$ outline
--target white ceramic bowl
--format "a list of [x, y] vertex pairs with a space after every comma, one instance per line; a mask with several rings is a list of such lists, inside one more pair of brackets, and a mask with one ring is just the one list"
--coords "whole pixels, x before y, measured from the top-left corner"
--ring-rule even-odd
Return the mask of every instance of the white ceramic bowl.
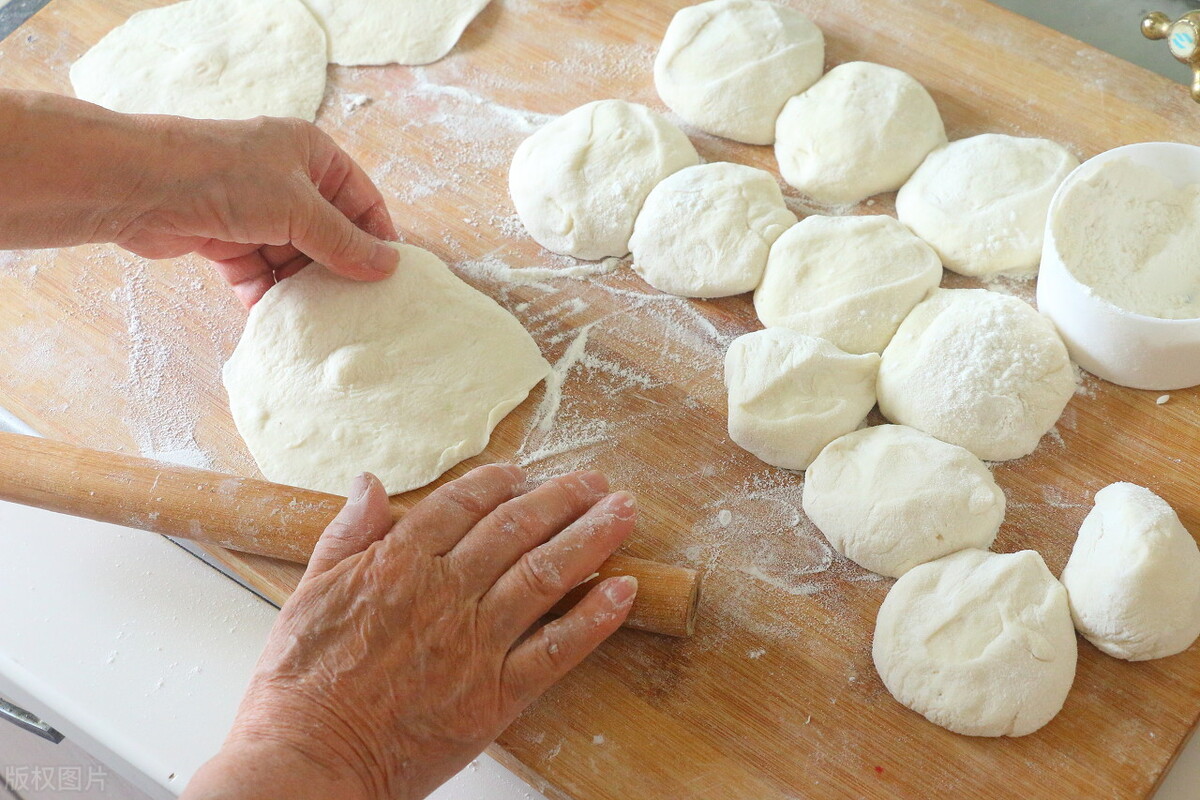
[[1158, 169], [1179, 186], [1200, 182], [1200, 147], [1177, 143], [1139, 143], [1116, 148], [1086, 161], [1066, 178], [1055, 194], [1050, 205], [1037, 289], [1038, 308], [1055, 323], [1075, 362], [1088, 371], [1110, 382], [1138, 389], [1175, 390], [1200, 384], [1200, 319], [1162, 319], [1131, 312], [1097, 296], [1090, 288], [1076, 279], [1064, 265], [1053, 234], [1054, 223], [1064, 194], [1072, 185], [1093, 175], [1104, 162], [1124, 156], [1137, 164]]

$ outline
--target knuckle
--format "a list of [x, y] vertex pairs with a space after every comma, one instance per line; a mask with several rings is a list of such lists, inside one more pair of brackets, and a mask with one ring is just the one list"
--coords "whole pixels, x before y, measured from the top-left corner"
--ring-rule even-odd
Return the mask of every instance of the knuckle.
[[569, 587], [564, 586], [562, 574], [557, 565], [542, 549], [538, 548], [528, 552], [519, 560], [517, 567], [519, 579], [529, 595], [549, 599], [557, 599], [564, 595]]
[[475, 517], [482, 516], [494, 510], [496, 505], [483, 493], [470, 486], [456, 482], [445, 485], [440, 492], [442, 501], [454, 508]]

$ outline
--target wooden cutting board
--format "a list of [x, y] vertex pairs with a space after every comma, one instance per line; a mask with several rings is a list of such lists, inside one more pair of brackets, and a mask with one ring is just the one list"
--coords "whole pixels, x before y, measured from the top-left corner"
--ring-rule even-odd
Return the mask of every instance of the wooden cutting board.
[[[428, 68], [334, 68], [319, 124], [361, 160], [382, 186], [401, 230], [517, 314], [566, 377], [563, 406], [549, 432], [529, 427], [541, 390], [500, 425], [487, 452], [451, 472], [496, 459], [515, 459], [539, 477], [582, 466], [600, 468], [641, 496], [644, 514], [632, 553], [707, 569], [706, 595], [697, 635], [687, 642], [623, 631], [506, 730], [496, 750], [553, 796], [593, 800], [625, 798], [1146, 797], [1200, 717], [1200, 646], [1166, 660], [1131, 665], [1108, 658], [1081, 640], [1077, 682], [1060, 716], [1038, 733], [1015, 740], [972, 739], [948, 733], [898, 705], [880, 684], [869, 658], [874, 615], [890, 584], [835, 556], [798, 509], [802, 477], [765, 466], [727, 441], [720, 358], [731, 337], [759, 327], [747, 297], [691, 302], [654, 293], [623, 264], [580, 265], [542, 252], [523, 233], [506, 194], [506, 169], [516, 143], [549, 117], [596, 98], [620, 97], [661, 108], [650, 80], [653, 53], [678, 0], [497, 0], [474, 22], [450, 58]], [[96, 447], [135, 451], [250, 475], [257, 471], [233, 428], [218, 373], [244, 326], [244, 313], [208, 267], [194, 259], [152, 264], [106, 246], [0, 255], [0, 404], [51, 437]], [[932, 90], [953, 139], [990, 130], [1054, 138], [1083, 156], [1144, 139], [1200, 143], [1200, 113], [1182, 87], [979, 0], [794, 1], [826, 31], [830, 64], [862, 58], [906, 69]], [[1085, 376], [1078, 394], [1035, 454], [994, 470], [1010, 501], [996, 550], [1038, 549], [1057, 574], [1095, 491], [1116, 479], [1149, 485], [1174, 505], [1193, 532], [1199, 532], [1200, 392], [1173, 392], [1168, 403]], [[0, 45], [0, 85], [68, 92], [68, 64], [132, 11], [157, 2], [56, 0]], [[223, 558], [272, 598], [287, 596], [298, 569], [226, 553]], [[690, 131], [702, 156], [776, 169], [771, 149], [732, 144]], [[849, 213], [892, 213], [890, 195]], [[993, 286], [1030, 299], [1031, 284]], [[563, 355], [583, 335], [581, 359]], [[794, 210], [819, 212], [792, 195]]]

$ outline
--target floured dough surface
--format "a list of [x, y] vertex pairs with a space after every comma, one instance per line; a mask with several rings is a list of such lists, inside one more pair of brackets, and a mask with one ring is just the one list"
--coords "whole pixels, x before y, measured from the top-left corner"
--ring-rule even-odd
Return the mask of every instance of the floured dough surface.
[[781, 190], [772, 174], [745, 165], [719, 162], [688, 167], [668, 177], [651, 190], [637, 218], [630, 243], [634, 269], [653, 287], [678, 296], [711, 298], [752, 291], [759, 284], [771, 245], [796, 219], [786, 206]]
[[876, 402], [875, 389], [879, 358], [878, 354], [856, 355], [845, 353], [826, 341], [781, 328], [771, 328], [742, 335], [732, 342], [725, 358], [725, 380], [728, 391], [728, 427], [731, 440], [770, 465], [803, 471], [828, 443], [860, 426]]
[[438, 61], [452, 49], [469, 23], [487, 6], [489, 0], [304, 0], [329, 34], [329, 61], [346, 66], [391, 64], [420, 65]]
[[535, 241], [550, 251], [586, 260], [626, 256], [636, 218], [648, 194], [660, 181], [679, 170], [699, 163], [699, 157], [686, 135], [660, 115], [646, 107], [621, 100], [602, 100], [582, 105], [539, 129], [517, 147], [509, 173], [510, 194], [522, 223]]
[[944, 125], [933, 99], [919, 82], [900, 70], [868, 62], [849, 62], [836, 66], [806, 91], [788, 100], [777, 120], [775, 150], [781, 174], [789, 184], [823, 204], [854, 204], [872, 195], [899, 189], [932, 150], [946, 142]]
[[916, 566], [967, 548], [987, 549], [992, 543], [1004, 517], [1006, 498], [985, 464], [967, 450], [943, 442], [907, 426], [882, 425], [852, 432], [827, 444], [806, 472], [803, 499], [804, 510], [836, 550], [865, 568], [890, 577], [899, 577]]
[[970, 548], [912, 569], [894, 583], [878, 613], [872, 650], [875, 667], [888, 690], [900, 703], [953, 732], [976, 736], [1023, 736], [1040, 729], [1060, 711], [1074, 680], [1078, 649], [1065, 591], [1034, 550], [1002, 555]]
[[896, 208], [899, 219], [934, 247], [947, 268], [967, 276], [1020, 275], [1032, 274], [1038, 268], [1050, 202], [1060, 184], [1080, 162], [1062, 146], [1049, 140], [997, 134], [985, 134], [953, 142], [931, 153], [897, 194]]
[[187, 0], [168, 6], [141, 11], [110, 32], [70, 67], [70, 78], [76, 97], [119, 112], [167, 114], [197, 118], [240, 119], [263, 115], [314, 120], [324, 94], [327, 67], [326, 38], [321, 26], [300, 0]]
[[494, 426], [550, 371], [536, 344], [516, 319], [492, 300], [460, 280], [435, 255], [414, 246], [397, 245], [401, 258], [395, 275], [377, 284], [349, 281], [314, 265], [274, 286], [251, 311], [242, 339], [222, 371], [234, 421], [264, 475], [271, 481], [344, 495], [353, 477], [366, 470], [376, 474], [391, 494], [425, 485], [459, 462], [484, 450]]
[[754, 295], [755, 309], [763, 325], [784, 327], [824, 339], [851, 353], [882, 352], [907, 314], [942, 280], [942, 265], [932, 249], [893, 217], [879, 215], [838, 217], [814, 215], [807, 217], [784, 233], [772, 246], [762, 281]]
[[1076, 378], [1065, 346], [1051, 323], [1027, 303], [1015, 297], [981, 289], [936, 289], [908, 315], [883, 353], [879, 376], [879, 403], [881, 412], [891, 422], [908, 425], [942, 440], [965, 448], [984, 460], [995, 461], [1015, 459], [1033, 452], [1043, 435], [1052, 428], [1075, 392]]
[[659, 95], [667, 105], [689, 123], [709, 133], [752, 144], [771, 144], [775, 138], [775, 122], [786, 100], [810, 87], [821, 76], [824, 66], [824, 41], [822, 31], [799, 11], [765, 0], [713, 0], [678, 10], [669, 25], [654, 64], [654, 82]]
[[1077, 629], [1100, 650], [1118, 658], [1137, 661], [1171, 656], [1188, 648], [1200, 635], [1200, 550], [1172, 508], [1152, 491], [1130, 483], [1115, 483], [1097, 492], [1094, 507], [1085, 519], [1062, 576]]

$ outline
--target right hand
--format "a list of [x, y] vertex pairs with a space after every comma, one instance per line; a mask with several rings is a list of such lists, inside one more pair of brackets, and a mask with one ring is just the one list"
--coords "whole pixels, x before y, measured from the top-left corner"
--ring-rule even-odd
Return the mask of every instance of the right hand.
[[[588, 578], [632, 531], [637, 513], [631, 494], [609, 494], [607, 480], [596, 472], [564, 475], [527, 492], [524, 474], [514, 466], [484, 466], [434, 491], [393, 526], [386, 493], [374, 476], [360, 477], [348, 503], [321, 538], [304, 577], [280, 614], [223, 751], [198, 774], [186, 797], [221, 797], [222, 780], [237, 780], [237, 797], [306, 796], [383, 799], [423, 797], [467, 764], [531, 702], [613, 633], [628, 615], [636, 590], [635, 578], [612, 578], [593, 588], [573, 610], [525, 637], [531, 626], [576, 585]], [[287, 775], [273, 776], [272, 763], [287, 769]]]

